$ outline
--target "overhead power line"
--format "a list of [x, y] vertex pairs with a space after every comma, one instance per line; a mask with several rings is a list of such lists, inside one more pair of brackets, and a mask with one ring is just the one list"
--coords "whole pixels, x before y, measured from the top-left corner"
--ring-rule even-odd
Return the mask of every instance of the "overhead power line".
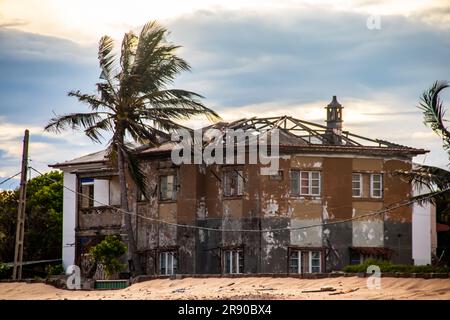
[[[290, 227], [267, 229], [231, 229], [217, 228], [203, 227], [194, 225], [182, 224], [166, 221], [159, 219], [148, 217], [132, 212], [126, 211], [120, 208], [104, 203], [63, 185], [63, 188], [75, 194], [83, 197], [101, 205], [125, 214], [127, 214], [138, 217], [145, 220], [178, 227], [209, 231], [232, 232], [250, 232], [263, 233], [287, 231], [302, 230], [317, 227], [324, 227], [332, 225], [336, 225], [374, 216], [379, 215], [383, 215], [390, 211], [398, 209], [402, 207], [408, 206], [418, 201], [417, 199], [400, 201], [392, 204], [387, 208], [380, 210], [369, 212], [369, 213], [346, 219], [342, 220], [329, 222], [298, 227]], [[419, 199], [422, 201], [433, 198], [437, 195], [450, 190], [450, 188], [448, 188]], [[32, 167], [30, 168], [40, 175], [45, 175], [33, 167]], [[57, 181], [49, 177], [45, 177], [53, 182], [57, 182]]]
[[6, 180], [1, 181], [0, 184], [1, 185], [18, 176], [22, 173], [20, 172], [16, 173], [15, 175], [11, 176], [10, 177], [5, 179]]

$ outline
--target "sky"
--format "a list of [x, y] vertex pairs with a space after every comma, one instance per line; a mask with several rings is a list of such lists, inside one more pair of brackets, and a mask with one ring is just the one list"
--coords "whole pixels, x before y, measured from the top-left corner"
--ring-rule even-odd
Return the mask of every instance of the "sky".
[[[93, 94], [100, 74], [97, 59], [97, 41], [104, 34], [112, 35], [119, 48], [122, 35], [130, 30], [138, 31], [146, 21], [157, 20], [171, 31], [169, 40], [182, 46], [178, 53], [192, 65], [191, 73], [180, 74], [174, 86], [194, 91], [205, 96], [204, 103], [217, 111], [227, 121], [249, 116], [290, 115], [301, 119], [323, 123], [325, 116], [324, 108], [335, 94], [344, 106], [344, 129], [358, 134], [430, 150], [430, 154], [414, 158], [419, 163], [447, 167], [448, 155], [443, 151], [441, 139], [424, 125], [421, 111], [417, 108], [421, 94], [437, 80], [450, 80], [450, 1], [430, 0], [326, 0], [210, 1], [202, 0], [128, 1], [74, 0], [0, 0], [0, 182], [20, 171], [21, 142], [25, 128], [30, 130], [30, 164], [39, 170], [48, 171], [48, 165], [102, 149], [102, 145], [95, 144], [81, 134], [68, 131], [58, 135], [43, 132], [43, 127], [54, 114], [88, 111], [86, 107], [66, 95], [71, 89]], [[0, 186], [7, 189], [17, 186], [17, 178]], [[447, 106], [450, 99], [450, 90], [442, 95]], [[203, 120], [190, 122], [192, 126], [199, 125]]]

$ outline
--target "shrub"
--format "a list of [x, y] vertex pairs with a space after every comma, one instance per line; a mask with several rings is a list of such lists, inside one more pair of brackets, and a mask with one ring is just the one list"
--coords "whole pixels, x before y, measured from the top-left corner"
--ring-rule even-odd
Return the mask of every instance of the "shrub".
[[429, 265], [422, 266], [406, 265], [394, 264], [390, 261], [372, 260], [368, 260], [363, 263], [356, 265], [348, 265], [342, 269], [344, 272], [355, 273], [365, 273], [369, 265], [375, 265], [379, 267], [381, 272], [388, 272], [411, 273], [446, 273], [450, 272], [450, 268], [446, 267], [437, 267]]
[[120, 262], [119, 259], [127, 250], [126, 245], [116, 236], [107, 236], [106, 238], [95, 246], [91, 248], [90, 252], [95, 261], [101, 264], [105, 269], [106, 274], [108, 278], [112, 276], [115, 273], [122, 271], [126, 266]]
[[58, 264], [60, 265], [47, 265], [45, 269], [45, 272], [46, 270], [48, 276], [56, 275], [60, 275], [65, 274], [65, 272], [64, 268], [62, 264]]
[[5, 264], [0, 262], [0, 279], [6, 279], [10, 278], [11, 275], [10, 272], [11, 267]]

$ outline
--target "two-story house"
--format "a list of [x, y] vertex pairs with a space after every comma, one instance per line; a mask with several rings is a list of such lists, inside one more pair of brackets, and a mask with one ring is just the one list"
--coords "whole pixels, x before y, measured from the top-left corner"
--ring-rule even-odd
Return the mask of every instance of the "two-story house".
[[[174, 164], [170, 157], [175, 142], [168, 141], [157, 147], [138, 147], [136, 151], [147, 174], [149, 200], [142, 196], [132, 181], [128, 181], [129, 201], [139, 253], [147, 274], [287, 273], [311, 273], [337, 270], [350, 263], [359, 263], [368, 258], [388, 259], [398, 263], [412, 263], [412, 206], [405, 205], [393, 210], [382, 211], [407, 201], [413, 192], [410, 183], [395, 175], [395, 170], [410, 170], [414, 155], [425, 154], [427, 150], [411, 148], [382, 140], [366, 138], [342, 129], [342, 107], [335, 98], [326, 108], [326, 126], [297, 119], [290, 116], [242, 119], [231, 123], [221, 122], [208, 127], [223, 131], [234, 129], [252, 130], [257, 134], [268, 134], [275, 129], [279, 129], [279, 170], [269, 175], [260, 175], [261, 164]], [[108, 164], [103, 151], [51, 166], [64, 171], [64, 210], [63, 259], [65, 265], [76, 263], [82, 265], [88, 248], [109, 234], [123, 234], [123, 214], [115, 209], [120, 203], [120, 193], [117, 174]]]

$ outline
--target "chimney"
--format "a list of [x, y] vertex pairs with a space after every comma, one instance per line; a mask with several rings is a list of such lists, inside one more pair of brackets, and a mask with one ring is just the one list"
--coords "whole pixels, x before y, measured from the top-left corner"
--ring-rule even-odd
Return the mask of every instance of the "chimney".
[[330, 104], [328, 104], [326, 108], [327, 112], [326, 126], [327, 126], [326, 134], [330, 143], [337, 144], [341, 143], [342, 123], [343, 122], [342, 117], [342, 112], [343, 106], [337, 101], [337, 97], [333, 96], [333, 98]]

